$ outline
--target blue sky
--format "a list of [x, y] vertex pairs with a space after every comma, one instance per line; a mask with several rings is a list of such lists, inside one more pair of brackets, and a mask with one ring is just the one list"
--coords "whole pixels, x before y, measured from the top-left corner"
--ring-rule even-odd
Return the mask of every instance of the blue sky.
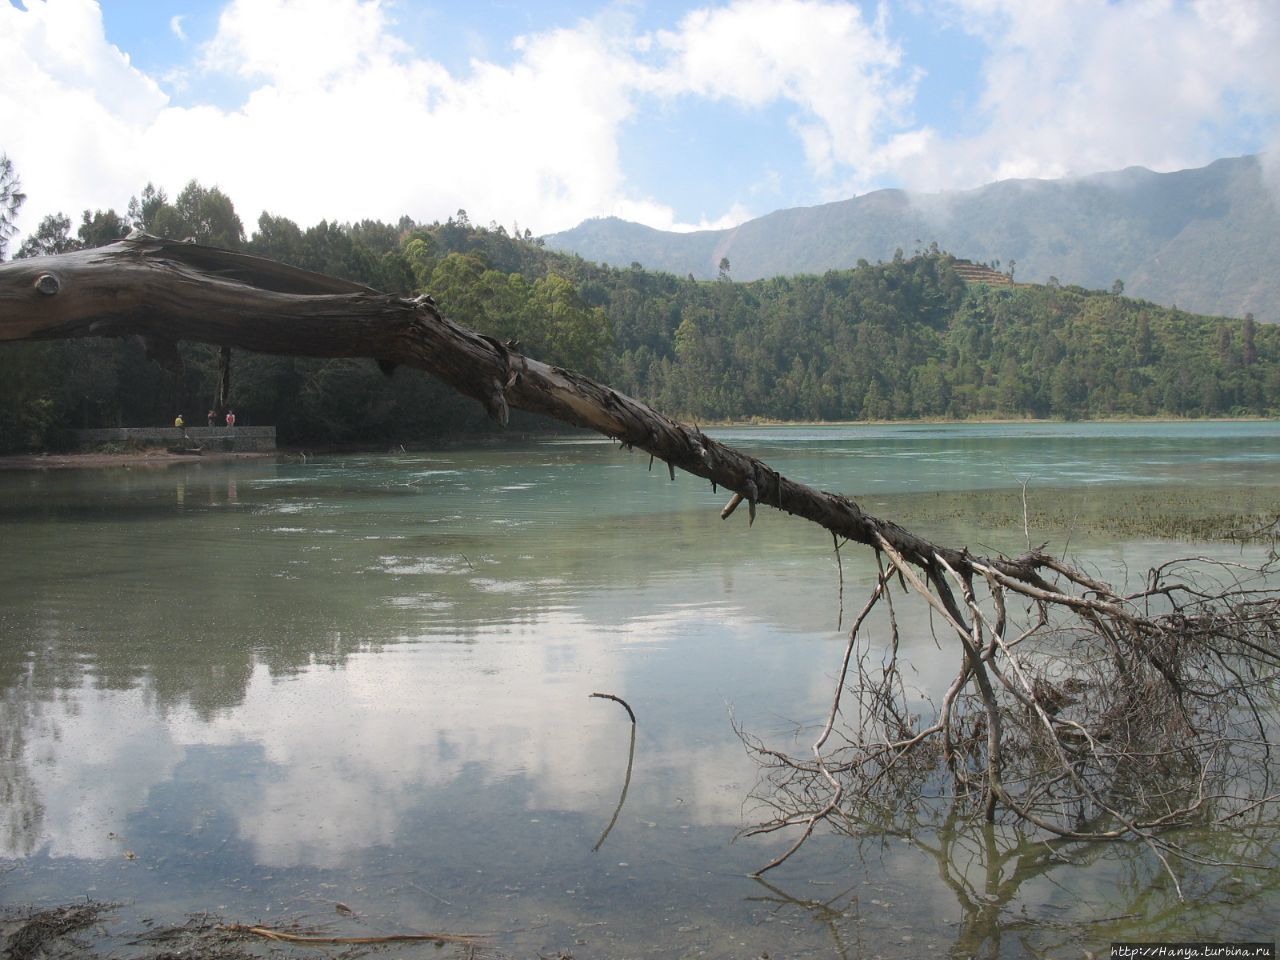
[[914, 0], [880, 4], [822, 0], [519, 2], [512, 0], [0, 0], [0, 53], [7, 75], [0, 92], [0, 148], [13, 160], [29, 198], [18, 227], [27, 233], [45, 213], [124, 206], [149, 181], [175, 194], [191, 178], [227, 191], [250, 230], [263, 210], [309, 225], [323, 219], [442, 219], [464, 207], [475, 221], [550, 233], [592, 216], [616, 215], [670, 230], [728, 225], [781, 208], [821, 203], [892, 185], [923, 191], [963, 189], [1010, 177], [1059, 177], [1139, 165], [1161, 170], [1198, 166], [1223, 156], [1270, 151], [1280, 127], [1280, 5], [1271, 0]]

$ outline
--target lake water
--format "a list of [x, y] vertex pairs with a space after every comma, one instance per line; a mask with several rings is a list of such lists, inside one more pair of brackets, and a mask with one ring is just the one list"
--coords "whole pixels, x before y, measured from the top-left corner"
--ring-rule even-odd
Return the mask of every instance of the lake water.
[[[818, 837], [763, 882], [746, 878], [788, 845], [789, 836], [736, 839], [760, 812], [749, 798], [758, 776], [733, 724], [782, 749], [804, 752], [827, 708], [844, 641], [838, 598], [843, 575], [846, 622], [875, 575], [870, 557], [848, 546], [839, 572], [827, 532], [771, 510], [719, 520], [726, 494], [592, 437], [561, 438], [422, 453], [205, 463], [165, 468], [0, 473], [0, 904], [60, 904], [86, 897], [121, 902], [119, 924], [175, 923], [206, 910], [237, 922], [307, 920], [349, 933], [494, 932], [494, 952], [506, 956], [663, 957], [1080, 956], [1118, 939], [1273, 940], [1280, 901], [1276, 871], [1202, 870], [1185, 878], [1192, 903], [1182, 906], [1144, 850], [1082, 850], [1057, 863], [1003, 831], [933, 829], [911, 837]], [[855, 496], [866, 509], [947, 544], [1014, 553], [1045, 541], [1112, 579], [1184, 552], [1256, 559], [1264, 550], [1168, 539], [1222, 531], [1280, 513], [1280, 423], [1139, 424], [749, 428], [712, 431], [796, 479]], [[908, 621], [905, 643], [923, 685], [948, 674], [925, 623]], [[631, 727], [624, 709], [594, 692], [624, 697], [639, 718], [626, 799], [605, 839], [626, 775]]]

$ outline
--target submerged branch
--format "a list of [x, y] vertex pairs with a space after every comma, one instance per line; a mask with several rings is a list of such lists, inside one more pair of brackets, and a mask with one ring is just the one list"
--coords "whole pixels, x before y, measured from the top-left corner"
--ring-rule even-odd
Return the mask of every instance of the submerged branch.
[[618, 703], [623, 706], [626, 710], [632, 724], [636, 725], [636, 717], [634, 712], [630, 705], [623, 699], [613, 694], [595, 692], [589, 695], [589, 698], [598, 698], [611, 700]]
[[611, 700], [620, 704], [627, 710], [631, 723], [628, 757], [624, 779], [619, 799], [610, 820], [596, 843], [592, 848], [592, 852], [598, 852], [614, 827], [617, 821], [626, 799], [629, 788], [634, 763], [636, 739], [636, 717], [630, 705], [624, 700], [616, 695], [596, 692], [589, 695], [590, 698], [598, 698]]

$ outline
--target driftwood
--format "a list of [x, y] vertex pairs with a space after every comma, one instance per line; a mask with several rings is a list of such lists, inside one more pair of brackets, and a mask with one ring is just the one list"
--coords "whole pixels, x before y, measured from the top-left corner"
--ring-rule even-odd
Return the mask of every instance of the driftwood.
[[275, 941], [307, 945], [367, 945], [418, 942], [470, 944], [481, 943], [491, 938], [489, 934], [456, 934], [438, 933], [349, 936], [314, 934], [302, 934], [259, 925], [230, 924], [222, 928], [229, 932], [252, 935]]
[[[1171, 564], [1156, 569], [1136, 592], [1111, 586], [1038, 549], [1017, 558], [973, 555], [967, 549], [938, 545], [864, 512], [852, 498], [798, 484], [759, 461], [590, 378], [519, 354], [512, 346], [450, 322], [429, 296], [407, 299], [235, 252], [137, 235], [103, 248], [0, 264], [0, 341], [139, 335], [157, 361], [176, 365], [180, 340], [301, 357], [370, 357], [388, 371], [403, 366], [424, 370], [480, 403], [502, 425], [514, 407], [597, 432], [664, 461], [731, 493], [723, 518], [746, 499], [752, 521], [760, 504], [804, 518], [830, 531], [838, 549], [850, 541], [873, 549], [881, 572], [850, 635], [833, 702], [810, 759], [795, 759], [744, 736], [766, 770], [767, 800], [778, 813], [757, 831], [796, 830], [800, 837], [765, 869], [783, 862], [821, 822], [849, 833], [911, 812], [922, 796], [966, 805], [989, 822], [1003, 817], [1064, 841], [1143, 840], [1168, 868], [1168, 855], [1190, 855], [1166, 836], [1180, 828], [1205, 823], [1238, 830], [1260, 829], [1279, 795], [1273, 790], [1274, 693], [1280, 668], [1280, 596], [1250, 572], [1210, 565], [1218, 580], [1204, 580], [1204, 565]], [[901, 679], [892, 592], [895, 583], [924, 603], [953, 642], [941, 655], [955, 657], [955, 678], [939, 702], [923, 708]], [[888, 625], [872, 628], [873, 615], [888, 610]]]
[[592, 698], [598, 698], [612, 700], [623, 706], [626, 710], [631, 722], [628, 759], [620, 796], [610, 820], [596, 843], [592, 848], [592, 852], [598, 852], [614, 827], [617, 821], [626, 799], [632, 774], [635, 753], [636, 737], [636, 716], [629, 703], [620, 697], [612, 694], [596, 692], [588, 695]]

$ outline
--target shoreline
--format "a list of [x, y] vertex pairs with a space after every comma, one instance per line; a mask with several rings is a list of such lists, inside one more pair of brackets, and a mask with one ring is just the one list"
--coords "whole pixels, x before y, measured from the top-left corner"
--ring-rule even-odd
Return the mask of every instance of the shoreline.
[[157, 449], [126, 453], [45, 453], [0, 455], [0, 471], [78, 469], [125, 467], [135, 467], [160, 468], [178, 464], [248, 459], [259, 459], [276, 456], [276, 453], [246, 452], [241, 453], [179, 454]]
[[[179, 464], [288, 456], [296, 450], [280, 448], [273, 452], [243, 452], [173, 453], [161, 448], [147, 448], [132, 452], [118, 453], [84, 452], [52, 452], [13, 454], [0, 454], [0, 471], [110, 468], [115, 467], [138, 467], [158, 468]], [[1275, 417], [1249, 416], [1204, 418], [1152, 417], [1112, 418], [1074, 421], [1031, 418], [918, 419], [900, 420], [801, 421], [781, 420], [701, 421], [698, 427], [718, 429], [914, 426], [970, 426], [1019, 424], [1040, 425], [1073, 423], [1084, 424], [1248, 423], [1274, 421]], [[445, 443], [467, 442], [473, 438], [453, 438]], [[360, 448], [367, 452], [373, 448]]]
[[[1106, 417], [1071, 420], [1048, 418], [1014, 417], [979, 417], [959, 419], [942, 417], [881, 420], [773, 420], [764, 418], [741, 420], [697, 420], [698, 427], [738, 428], [761, 427], [790, 427], [911, 426], [915, 425], [936, 426], [948, 425], [967, 426], [1024, 424], [1033, 425], [1066, 424], [1226, 423], [1269, 422], [1278, 419], [1272, 416], [1252, 415], [1248, 416], [1197, 417], [1156, 416]], [[681, 422], [694, 423], [690, 420]]]

